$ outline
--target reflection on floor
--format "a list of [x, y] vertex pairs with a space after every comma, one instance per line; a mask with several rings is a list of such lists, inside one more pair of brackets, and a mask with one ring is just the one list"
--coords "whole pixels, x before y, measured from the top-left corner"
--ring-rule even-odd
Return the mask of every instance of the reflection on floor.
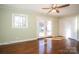
[[[76, 46], [71, 46], [69, 42], [68, 43], [64, 40], [52, 40], [52, 38], [47, 38], [44, 40], [39, 40], [39, 53], [46, 54], [53, 54], [51, 53], [55, 54], [53, 53], [58, 54], [66, 54], [77, 53], [77, 51]], [[77, 43], [77, 42], [76, 41], [76, 43]], [[74, 44], [73, 43], [73, 45], [74, 45]]]
[[62, 39], [58, 40], [60, 39], [58, 38], [54, 40], [53, 38], [46, 38], [44, 39], [40, 38], [42, 39], [32, 41], [24, 42], [17, 43], [5, 45], [1, 45], [0, 48], [0, 53], [11, 54], [16, 54], [14, 53], [21, 54], [25, 54], [23, 53], [28, 54], [66, 54], [77, 53], [76, 45], [72, 46], [68, 46], [68, 43], [65, 42], [67, 42], [66, 39]]
[[[52, 41], [51, 41], [51, 38], [47, 38], [46, 40], [39, 40], [39, 53], [51, 53], [53, 47], [52, 47]], [[46, 41], [46, 40], [48, 40]]]

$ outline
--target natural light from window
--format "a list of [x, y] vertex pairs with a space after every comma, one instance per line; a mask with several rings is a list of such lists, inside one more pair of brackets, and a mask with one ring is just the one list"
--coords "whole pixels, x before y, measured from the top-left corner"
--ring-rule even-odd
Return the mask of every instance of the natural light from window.
[[26, 15], [22, 14], [12, 14], [12, 28], [27, 28], [28, 26], [28, 17]]

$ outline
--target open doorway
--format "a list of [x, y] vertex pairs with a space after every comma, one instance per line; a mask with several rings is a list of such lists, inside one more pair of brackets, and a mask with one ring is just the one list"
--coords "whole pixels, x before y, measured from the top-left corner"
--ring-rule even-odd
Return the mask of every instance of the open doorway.
[[52, 21], [50, 20], [46, 20], [43, 18], [44, 19], [40, 18], [37, 22], [37, 32], [38, 38], [46, 37], [51, 36], [52, 36]]

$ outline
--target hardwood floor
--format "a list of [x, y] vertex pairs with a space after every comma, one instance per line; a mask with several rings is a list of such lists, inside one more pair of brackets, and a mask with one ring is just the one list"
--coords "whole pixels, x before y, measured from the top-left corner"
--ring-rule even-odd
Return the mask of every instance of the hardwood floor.
[[51, 38], [45, 38], [47, 39], [42, 39], [30, 41], [17, 43], [5, 45], [1, 45], [0, 48], [0, 53], [3, 54], [67, 54], [72, 53], [71, 50], [72, 49], [68, 49], [65, 47], [67, 47], [65, 39], [58, 40], [54, 40]]

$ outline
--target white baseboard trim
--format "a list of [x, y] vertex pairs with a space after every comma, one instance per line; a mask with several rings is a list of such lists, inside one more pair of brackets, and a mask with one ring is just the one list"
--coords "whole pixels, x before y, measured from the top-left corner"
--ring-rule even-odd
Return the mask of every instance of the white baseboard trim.
[[37, 40], [37, 38], [33, 38], [26, 40], [27, 39], [23, 40], [13, 41], [8, 42], [0, 43], [0, 45], [6, 45], [16, 43], [22, 42], [29, 41]]

